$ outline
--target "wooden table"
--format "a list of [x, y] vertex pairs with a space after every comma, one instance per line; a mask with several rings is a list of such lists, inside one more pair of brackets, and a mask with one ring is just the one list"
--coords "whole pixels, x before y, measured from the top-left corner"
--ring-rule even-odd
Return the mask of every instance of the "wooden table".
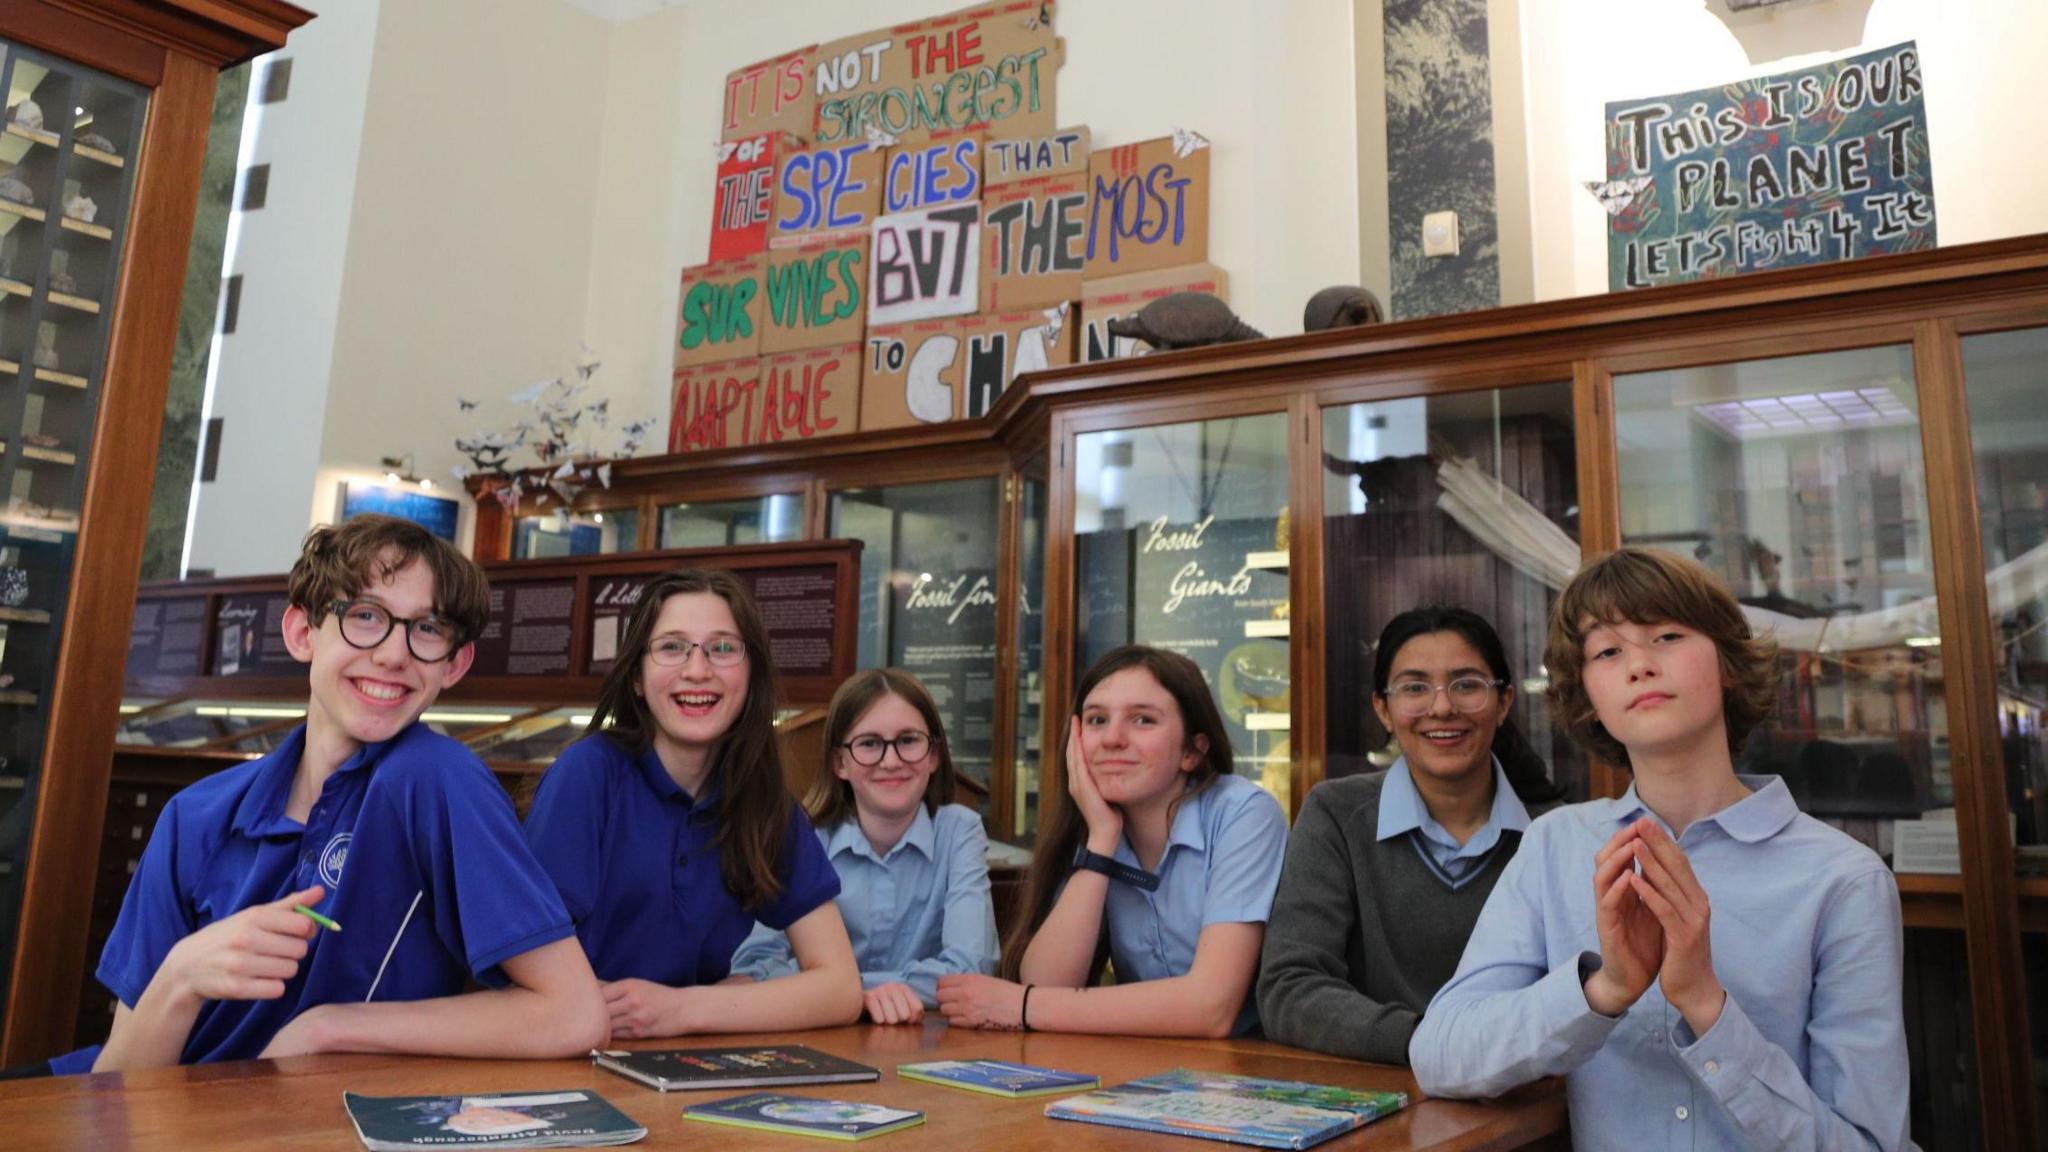
[[[1487, 1105], [1422, 1098], [1408, 1070], [1341, 1060], [1263, 1042], [1136, 1039], [953, 1030], [934, 1020], [921, 1027], [868, 1025], [785, 1035], [695, 1039], [627, 1047], [720, 1046], [730, 1044], [801, 1043], [880, 1068], [879, 1082], [799, 1087], [793, 1093], [878, 1103], [927, 1112], [925, 1126], [874, 1139], [881, 1152], [922, 1147], [960, 1152], [1053, 1147], [1062, 1152], [1129, 1149], [1180, 1152], [1224, 1145], [1047, 1119], [1045, 1098], [1010, 1100], [897, 1078], [896, 1064], [933, 1059], [988, 1058], [1019, 1061], [1098, 1075], [1106, 1086], [1179, 1066], [1411, 1094], [1408, 1109], [1318, 1147], [1336, 1152], [1419, 1149], [1466, 1152], [1567, 1148], [1564, 1099], [1557, 1083], [1540, 1084]], [[0, 1129], [13, 1149], [361, 1149], [341, 1101], [344, 1090], [371, 1095], [492, 1094], [580, 1089], [596, 1091], [650, 1131], [639, 1147], [799, 1150], [833, 1145], [798, 1137], [683, 1121], [684, 1105], [739, 1094], [731, 1091], [661, 1094], [580, 1061], [528, 1062], [348, 1055], [290, 1058], [0, 1083]]]

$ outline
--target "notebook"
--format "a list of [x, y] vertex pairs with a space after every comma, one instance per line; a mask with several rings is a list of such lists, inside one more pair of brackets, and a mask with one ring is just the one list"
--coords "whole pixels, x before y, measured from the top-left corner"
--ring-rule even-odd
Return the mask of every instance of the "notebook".
[[1045, 1113], [1053, 1118], [1280, 1149], [1304, 1149], [1406, 1107], [1406, 1093], [1355, 1090], [1311, 1084], [1177, 1069], [1166, 1073], [1049, 1103]]
[[900, 1077], [1012, 1098], [1030, 1097], [1077, 1091], [1098, 1086], [1099, 1077], [1024, 1064], [990, 1060], [956, 1060], [898, 1065], [896, 1072]]
[[595, 1093], [572, 1091], [466, 1096], [379, 1097], [344, 1092], [344, 1104], [360, 1140], [375, 1152], [395, 1152], [423, 1148], [452, 1149], [510, 1148], [527, 1149], [612, 1146], [636, 1142], [648, 1132]]
[[768, 1093], [754, 1093], [685, 1108], [685, 1119], [808, 1136], [842, 1140], [860, 1140], [924, 1124], [925, 1113], [871, 1104]]

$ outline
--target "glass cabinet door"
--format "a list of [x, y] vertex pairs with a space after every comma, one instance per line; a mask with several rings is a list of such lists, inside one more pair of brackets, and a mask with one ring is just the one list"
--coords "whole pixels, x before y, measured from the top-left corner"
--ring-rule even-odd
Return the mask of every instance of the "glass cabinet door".
[[1012, 760], [1013, 818], [1008, 834], [1028, 844], [1037, 829], [1044, 676], [1044, 611], [1047, 493], [1045, 458], [1040, 456], [1018, 473], [1019, 522], [1016, 565], [1019, 573], [1016, 630], [1017, 649]]
[[544, 559], [628, 552], [638, 549], [639, 511], [632, 506], [571, 514], [560, 511], [521, 517], [515, 519], [511, 554], [514, 559]]
[[803, 494], [781, 493], [745, 499], [691, 502], [664, 506], [659, 510], [658, 548], [666, 549], [716, 547], [797, 540], [803, 536]]
[[49, 712], [46, 684], [56, 670], [112, 310], [132, 186], [132, 160], [148, 101], [142, 89], [0, 39], [0, 92], [6, 96], [0, 131], [0, 950], [0, 967], [10, 964]]
[[[1291, 786], [1291, 674], [1287, 512], [1289, 495], [1288, 420], [1285, 412], [1081, 434], [1075, 444], [1075, 520], [1076, 626], [1073, 673], [1076, 684], [1092, 661], [1123, 643], [1143, 643], [1183, 653], [1201, 667], [1231, 735], [1236, 772], [1268, 788], [1287, 808]], [[1045, 702], [1065, 713], [1071, 701]]]
[[[1755, 628], [1776, 638], [1782, 675], [1778, 707], [1738, 757], [1737, 772], [1782, 776], [1803, 810], [1863, 842], [1900, 871], [1902, 888], [1930, 879], [1903, 874], [1955, 867], [1930, 858], [1926, 843], [1956, 834], [1947, 715], [1913, 350], [1903, 344], [1616, 376], [1613, 383], [1622, 542], [1692, 555], [1728, 583]], [[1906, 935], [1905, 1010], [1911, 1059], [1912, 1135], [1926, 1149], [1978, 1147], [1977, 1086], [1963, 933], [1948, 928], [1909, 925]]]
[[1001, 508], [998, 476], [978, 476], [964, 479], [841, 490], [829, 495], [828, 537], [862, 540], [857, 667], [897, 666], [915, 674], [930, 690], [944, 722], [952, 760], [966, 787], [959, 801], [984, 808], [990, 784], [996, 703], [997, 575]]
[[[2011, 814], [2021, 901], [2022, 957], [2029, 1006], [2031, 1046], [2036, 1069], [2048, 1068], [2048, 936], [2041, 933], [2042, 918], [2026, 910], [2048, 898], [2048, 737], [2042, 723], [2048, 716], [2048, 404], [2048, 328], [1967, 337], [1963, 341], [1964, 369], [1992, 639], [1996, 645], [1997, 714], [2005, 791]], [[2037, 1113], [2048, 1117], [2048, 1079], [2036, 1072]]]
[[1514, 680], [1513, 720], [1547, 763], [1569, 801], [1586, 799], [1586, 757], [1551, 719], [1542, 668], [1550, 605], [1581, 560], [1572, 391], [1570, 384], [1559, 383], [1337, 406], [1323, 412], [1323, 513], [1327, 710], [1327, 776], [1336, 777], [1386, 768], [1400, 753], [1371, 706], [1377, 637], [1395, 614], [1425, 605], [1462, 607], [1484, 617], [1502, 638]]

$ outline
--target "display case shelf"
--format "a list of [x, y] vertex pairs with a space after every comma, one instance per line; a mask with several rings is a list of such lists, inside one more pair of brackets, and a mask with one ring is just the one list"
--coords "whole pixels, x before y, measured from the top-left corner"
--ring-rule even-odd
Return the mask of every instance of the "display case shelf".
[[102, 307], [98, 301], [68, 293], [52, 292], [47, 295], [49, 303], [93, 315], [99, 314]]
[[41, 129], [31, 129], [12, 121], [5, 124], [5, 134], [39, 144], [55, 148], [60, 144], [60, 138], [57, 134]]
[[125, 168], [125, 158], [119, 155], [84, 145], [74, 144], [73, 155], [115, 168]]
[[47, 448], [24, 444], [19, 451], [24, 459], [69, 466], [77, 464], [77, 458], [75, 453], [58, 449]]
[[0, 690], [0, 705], [33, 706], [38, 702], [38, 696], [35, 692], [15, 690]]
[[47, 212], [43, 209], [0, 197], [0, 213], [6, 213], [36, 222], [44, 222], [47, 218]]
[[0, 607], [0, 622], [31, 624], [48, 624], [52, 618], [47, 611], [14, 607]]
[[68, 216], [61, 216], [59, 222], [61, 228], [97, 239], [109, 241], [112, 237], [112, 230], [107, 227]]

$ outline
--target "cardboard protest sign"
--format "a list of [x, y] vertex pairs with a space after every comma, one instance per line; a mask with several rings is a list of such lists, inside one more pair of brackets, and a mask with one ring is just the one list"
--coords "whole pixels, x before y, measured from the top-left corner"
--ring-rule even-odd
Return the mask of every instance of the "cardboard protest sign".
[[1613, 291], [1936, 246], [1936, 223], [1923, 86], [1916, 45], [1909, 42], [1822, 65], [1672, 96], [1607, 104], [1608, 179], [1587, 185], [1609, 214], [1609, 287]]
[[741, 406], [743, 441], [747, 444], [765, 444], [851, 433], [856, 430], [860, 410], [861, 346], [853, 344], [778, 354], [763, 358], [758, 402]]
[[761, 349], [768, 353], [860, 342], [866, 324], [868, 237], [843, 232], [818, 234], [803, 242], [768, 252], [765, 281], [767, 319]]
[[1042, 134], [988, 139], [985, 147], [984, 180], [986, 185], [995, 186], [1017, 180], [1036, 177], [1087, 173], [1090, 156], [1091, 131], [1087, 126], [1080, 126]]
[[863, 366], [861, 425], [864, 431], [985, 416], [1018, 374], [1073, 363], [1076, 332], [1073, 305], [1064, 303], [1047, 309], [1031, 309], [946, 320], [927, 320], [869, 330]]
[[726, 76], [720, 138], [728, 141], [773, 132], [787, 133], [801, 140], [810, 140], [815, 113], [816, 99], [809, 68], [815, 46], [807, 46], [769, 60], [738, 69]]
[[960, 322], [961, 354], [964, 359], [958, 419], [985, 416], [1019, 374], [1073, 363], [1076, 332], [1074, 304], [1062, 302], [1043, 309], [1022, 309], [969, 317]]
[[1106, 327], [1109, 320], [1134, 314], [1152, 300], [1177, 292], [1201, 292], [1228, 300], [1227, 277], [1222, 269], [1212, 265], [1202, 264], [1084, 282], [1082, 313], [1084, 322], [1080, 336], [1080, 362], [1090, 362], [1145, 354], [1150, 348], [1137, 340], [1110, 337]]
[[769, 233], [769, 247], [784, 246], [816, 233], [845, 231], [865, 234], [881, 211], [883, 151], [865, 140], [792, 151], [778, 163], [774, 213]]
[[952, 420], [961, 406], [959, 394], [963, 382], [959, 374], [960, 320], [934, 319], [870, 328], [863, 349], [860, 426], [864, 432]]
[[884, 325], [919, 319], [973, 313], [980, 304], [979, 275], [982, 262], [980, 203], [970, 203], [883, 216], [875, 221], [871, 251], [868, 318], [871, 325]]
[[1039, 307], [1082, 298], [1089, 191], [1085, 172], [1059, 176], [1044, 176], [1015, 181], [989, 188], [984, 198], [983, 243], [984, 302], [986, 310], [997, 311], [1028, 306]]
[[764, 252], [775, 198], [775, 175], [778, 158], [799, 146], [794, 137], [778, 133], [765, 133], [721, 142], [708, 261], [720, 261]]
[[1050, 132], [1055, 126], [1054, 85], [1063, 50], [1053, 31], [1053, 0], [1005, 0], [913, 23], [850, 37], [819, 46], [812, 59], [816, 105], [814, 140], [822, 145], [865, 138], [871, 128], [902, 143], [920, 143], [936, 132], [988, 124], [1006, 135]]
[[1183, 152], [1171, 137], [1091, 153], [1089, 168], [1090, 200], [1086, 249], [1086, 277], [1094, 279], [1207, 261], [1208, 256], [1209, 150], [1206, 142]]
[[679, 367], [752, 357], [758, 353], [765, 310], [761, 301], [765, 259], [759, 255], [684, 268], [681, 274], [673, 366]]
[[750, 359], [678, 368], [673, 372], [671, 422], [668, 445], [671, 453], [715, 449], [742, 443], [742, 409], [747, 397], [757, 390], [760, 373], [760, 360]]
[[983, 187], [983, 135], [978, 131], [939, 133], [923, 143], [901, 144], [888, 149], [884, 161], [882, 211], [888, 215], [924, 208], [944, 207], [980, 200]]

